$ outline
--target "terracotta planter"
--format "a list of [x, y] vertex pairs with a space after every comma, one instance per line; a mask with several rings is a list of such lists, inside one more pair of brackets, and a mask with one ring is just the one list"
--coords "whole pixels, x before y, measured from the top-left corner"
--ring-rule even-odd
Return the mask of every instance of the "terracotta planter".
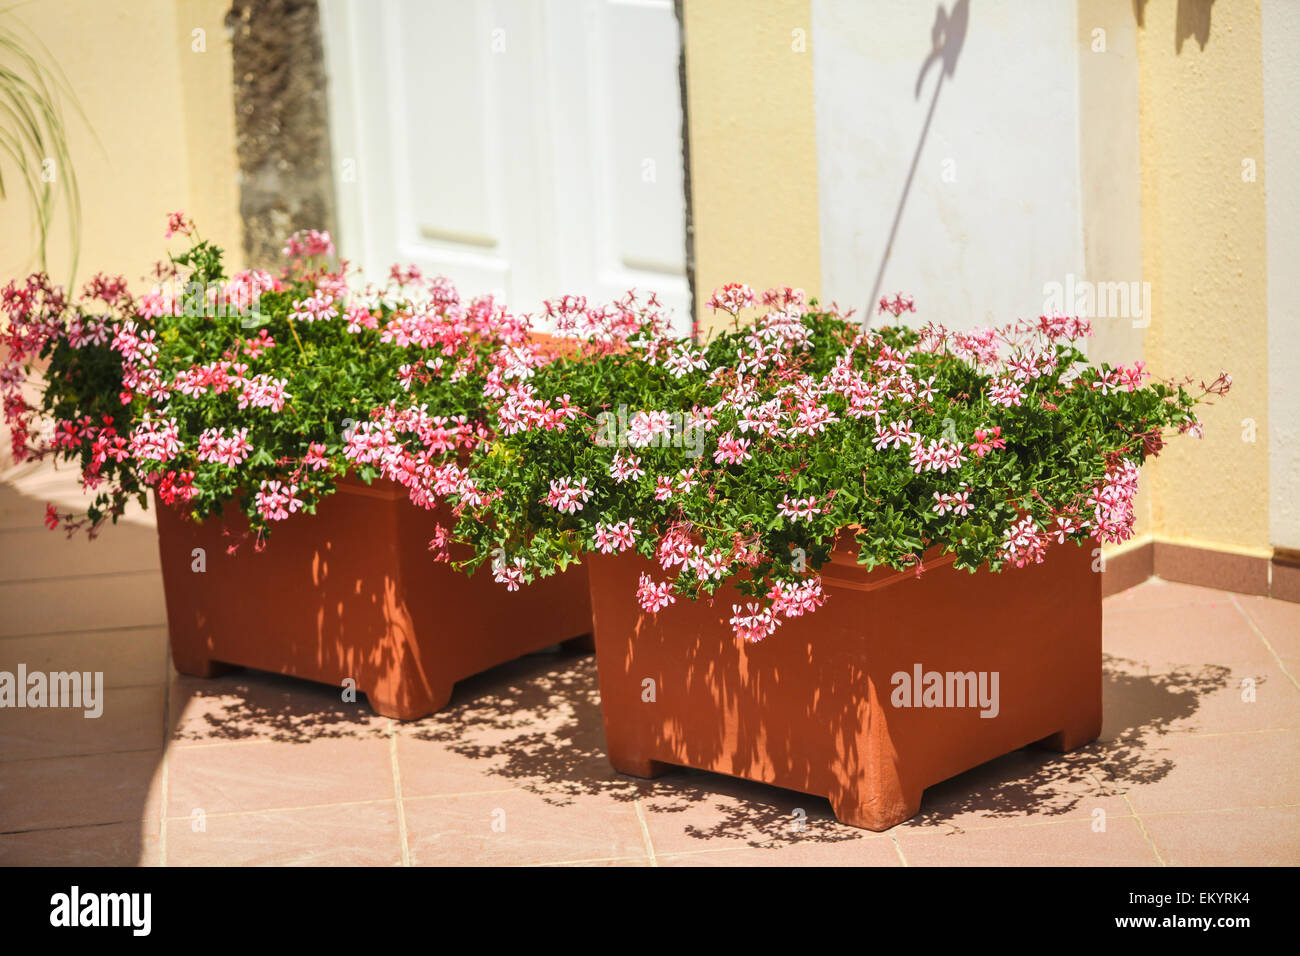
[[[484, 567], [469, 577], [433, 560], [427, 545], [440, 516], [410, 504], [404, 489], [392, 482], [349, 482], [320, 502], [315, 516], [295, 516], [277, 526], [260, 554], [246, 540], [232, 557], [226, 550], [231, 541], [220, 518], [196, 524], [171, 507], [157, 507], [159, 543], [174, 664], [181, 673], [208, 678], [237, 665], [283, 673], [341, 687], [350, 678], [379, 714], [406, 720], [420, 718], [446, 705], [456, 681], [529, 652], [591, 633], [591, 616], [585, 572], [581, 566], [510, 593]], [[241, 513], [229, 517], [231, 531], [242, 534], [248, 525]], [[193, 571], [195, 548], [205, 549], [206, 572]]]
[[[657, 776], [673, 764], [717, 772], [827, 797], [840, 821], [873, 830], [884, 830], [919, 812], [923, 789], [1003, 754], [1035, 742], [1066, 751], [1095, 740], [1101, 727], [1101, 582], [1087, 549], [1068, 545], [1052, 548], [1044, 564], [996, 574], [959, 572], [940, 559], [920, 577], [883, 568], [869, 574], [840, 552], [822, 572], [828, 600], [814, 615], [788, 621], [761, 644], [741, 644], [730, 631], [731, 605], [745, 600], [733, 590], [720, 591], [712, 605], [681, 600], [653, 616], [641, 613], [634, 596], [639, 573], [659, 571], [635, 554], [589, 557], [600, 689], [608, 752], [615, 769], [638, 777]], [[985, 672], [989, 699], [997, 673], [996, 716], [981, 717], [991, 706], [928, 706], [894, 675], [914, 677], [919, 664], [922, 674], [973, 673]], [[944, 677], [940, 695], [928, 699], [954, 705], [969, 682]], [[895, 706], [906, 689], [909, 705]]]

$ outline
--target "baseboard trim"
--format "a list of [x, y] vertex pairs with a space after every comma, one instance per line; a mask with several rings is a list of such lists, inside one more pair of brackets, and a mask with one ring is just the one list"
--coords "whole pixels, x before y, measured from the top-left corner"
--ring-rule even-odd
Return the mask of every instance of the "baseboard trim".
[[1104, 598], [1138, 585], [1154, 575], [1154, 546], [1150, 539], [1138, 545], [1127, 548], [1117, 553], [1105, 556], [1105, 570], [1102, 576], [1102, 592]]
[[1244, 594], [1267, 596], [1300, 604], [1300, 553], [1287, 549], [1276, 549], [1271, 557], [1243, 554], [1158, 540], [1151, 540], [1107, 557], [1103, 579], [1103, 597], [1117, 594], [1154, 576], [1169, 581], [1213, 588]]

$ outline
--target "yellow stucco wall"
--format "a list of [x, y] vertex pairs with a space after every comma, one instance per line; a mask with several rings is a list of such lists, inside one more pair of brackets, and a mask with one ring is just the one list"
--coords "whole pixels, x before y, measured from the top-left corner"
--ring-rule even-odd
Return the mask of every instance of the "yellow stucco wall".
[[[1153, 321], [1144, 342], [1147, 361], [1157, 375], [1192, 373], [1209, 379], [1223, 366], [1235, 376], [1233, 394], [1205, 412], [1206, 439], [1175, 441], [1149, 471], [1150, 532], [1161, 538], [1258, 553], [1268, 551], [1267, 336], [1261, 12], [1256, 0], [1211, 6], [1207, 46], [1188, 35], [1176, 53], [1177, 4], [1146, 2], [1138, 35], [1142, 273], [1153, 289]], [[81, 184], [84, 217], [80, 279], [101, 268], [140, 278], [163, 250], [163, 216], [175, 208], [191, 212], [204, 232], [241, 258], [230, 53], [223, 22], [226, 0], [35, 0], [10, 12], [45, 44], [77, 93], [93, 131], [69, 112], [71, 143]], [[684, 15], [697, 304], [725, 281], [746, 281], [758, 289], [789, 283], [817, 294], [821, 274], [810, 0], [687, 0]], [[0, 204], [0, 280], [22, 274], [34, 265], [28, 212], [20, 195]], [[69, 248], [60, 230], [51, 249], [54, 275], [66, 278]], [[1241, 179], [1244, 159], [1257, 163], [1256, 182]], [[1243, 419], [1254, 420], [1256, 441], [1242, 441]], [[204, 29], [205, 51], [194, 51], [194, 29]]]
[[801, 287], [814, 296], [820, 284], [816, 135], [814, 113], [811, 14], [808, 0], [686, 0], [684, 14], [691, 187], [695, 250], [697, 317], [706, 328], [712, 314], [703, 305], [714, 289], [728, 282], [747, 282], [759, 291], [775, 286]]
[[[1176, 53], [1176, 6], [1172, 3], [1146, 3], [1139, 39], [1143, 278], [1151, 283], [1153, 304], [1146, 344], [1147, 362], [1156, 376], [1191, 374], [1211, 380], [1222, 367], [1234, 377], [1231, 395], [1204, 411], [1205, 440], [1176, 440], [1149, 469], [1153, 532], [1162, 539], [1258, 554], [1269, 553], [1268, 509], [1267, 342], [1264, 139], [1261, 20], [1258, 2], [1215, 3], [1205, 49], [1190, 35]], [[1257, 181], [1243, 182], [1242, 171], [1246, 158], [1257, 163]], [[1243, 418], [1255, 421], [1255, 442], [1243, 441]]]
[[[123, 274], [135, 284], [165, 252], [166, 214], [177, 209], [191, 213], [205, 237], [214, 239], [242, 259], [229, 45], [222, 21], [228, 4], [219, 0], [134, 0], [127, 4], [97, 0], [34, 0], [5, 15], [43, 43], [74, 91], [87, 118], [83, 121], [69, 103], [64, 105], [71, 151], [81, 191], [83, 219], [78, 285], [97, 270]], [[25, 196], [15, 191], [0, 206], [0, 282], [36, 268], [32, 227]], [[66, 283], [71, 261], [66, 225], [59, 220], [50, 250], [50, 268], [55, 280]], [[204, 29], [205, 52], [194, 52], [194, 29]]]

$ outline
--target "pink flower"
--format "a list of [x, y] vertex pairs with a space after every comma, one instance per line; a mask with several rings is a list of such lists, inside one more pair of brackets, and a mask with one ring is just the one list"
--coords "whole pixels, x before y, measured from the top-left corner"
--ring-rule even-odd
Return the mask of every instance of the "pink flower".
[[750, 440], [746, 438], [736, 438], [730, 431], [719, 438], [718, 447], [713, 456], [714, 460], [717, 464], [737, 464], [753, 458], [749, 452]]
[[197, 457], [200, 461], [225, 465], [231, 469], [243, 463], [249, 456], [254, 447], [247, 440], [248, 427], [235, 430], [230, 437], [226, 437], [224, 428], [216, 429], [210, 428], [201, 433], [198, 444]]
[[318, 289], [307, 298], [302, 300], [294, 299], [292, 303], [292, 310], [289, 316], [290, 320], [307, 323], [331, 319], [336, 317], [335, 299], [323, 291]]
[[400, 446], [392, 425], [386, 422], [361, 422], [352, 427], [344, 442], [344, 457], [358, 464], [381, 464], [398, 455]]
[[1104, 395], [1121, 387], [1122, 380], [1120, 375], [1116, 370], [1108, 371], [1103, 370], [1098, 371], [1096, 379], [1091, 383], [1091, 387], [1095, 390], [1099, 390]]
[[165, 234], [165, 238], [171, 238], [174, 234], [191, 235], [193, 230], [193, 224], [184, 213], [179, 211], [168, 214], [168, 228]]
[[668, 369], [674, 378], [681, 378], [693, 371], [707, 370], [708, 366], [703, 350], [694, 349], [687, 344], [681, 344], [670, 351], [668, 356], [663, 363], [664, 367]]
[[1067, 537], [1079, 530], [1078, 526], [1073, 517], [1068, 515], [1057, 515], [1054, 520], [1055, 522], [1055, 527], [1051, 529], [1049, 533], [1055, 536], [1059, 544], [1064, 542]]
[[311, 442], [304, 458], [304, 465], [309, 467], [314, 471], [324, 469], [329, 466], [329, 462], [325, 454], [326, 447], [323, 443]]
[[504, 583], [508, 591], [517, 591], [525, 581], [525, 560], [521, 557], [515, 557], [512, 562], [507, 563], [503, 560], [495, 561], [493, 565], [494, 579], [498, 583]]
[[768, 595], [773, 611], [789, 618], [799, 617], [806, 613], [810, 614], [823, 604], [825, 600], [820, 576], [813, 576], [800, 582], [782, 582], [774, 583], [769, 591]]
[[586, 479], [575, 480], [571, 478], [566, 477], [559, 479], [551, 480], [549, 493], [541, 502], [565, 514], [572, 514], [582, 510], [585, 504], [592, 496], [593, 492], [587, 488]]
[[635, 455], [624, 456], [620, 454], [615, 454], [610, 470], [611, 477], [620, 484], [630, 479], [634, 480], [642, 478], [645, 473], [641, 466], [641, 459]]
[[1001, 429], [999, 425], [989, 429], [983, 428], [974, 430], [974, 440], [971, 444], [970, 449], [977, 457], [982, 458], [991, 450], [1005, 448], [1005, 440], [1001, 438]]
[[912, 426], [911, 419], [904, 421], [895, 421], [883, 429], [877, 426], [875, 446], [877, 450], [883, 450], [892, 444], [893, 449], [898, 449], [901, 445], [913, 443], [914, 434], [911, 430]]
[[288, 238], [282, 252], [287, 257], [296, 259], [302, 258], [327, 257], [333, 255], [335, 250], [329, 231], [318, 231], [313, 229], [298, 231]]
[[640, 532], [634, 526], [633, 520], [609, 525], [597, 522], [593, 544], [601, 553], [618, 553], [634, 546], [636, 537]]
[[914, 473], [920, 473], [924, 470], [934, 470], [936, 458], [938, 442], [933, 440], [927, 445], [921, 441], [917, 441], [912, 447], [909, 463], [913, 466]]
[[804, 400], [799, 403], [796, 417], [794, 422], [787, 430], [787, 434], [792, 436], [805, 435], [814, 435], [824, 431], [828, 425], [837, 423], [841, 420], [827, 407], [811, 400]]
[[303, 502], [296, 497], [298, 486], [294, 484], [283, 485], [281, 481], [269, 481], [263, 480], [260, 484], [260, 489], [255, 496], [255, 505], [260, 515], [266, 520], [283, 520], [302, 506]]
[[165, 462], [177, 456], [181, 450], [178, 425], [174, 419], [152, 420], [147, 419], [139, 424], [133, 431], [130, 438], [130, 454], [137, 459]]
[[1004, 532], [1001, 549], [1003, 557], [1019, 568], [1031, 563], [1043, 563], [1047, 540], [1041, 529], [1037, 525], [1032, 515], [1027, 515]]
[[244, 380], [240, 392], [237, 404], [240, 409], [251, 407], [269, 409], [274, 412], [280, 412], [283, 408], [286, 400], [293, 397], [285, 391], [288, 379], [275, 379], [266, 373], [261, 373], [253, 378]]
[[378, 328], [378, 320], [364, 307], [356, 305], [349, 308], [346, 313], [347, 327], [348, 332], [354, 334], [360, 333], [364, 329], [374, 330]]
[[647, 574], [641, 573], [639, 580], [639, 585], [637, 591], [637, 599], [642, 609], [648, 613], [656, 613], [660, 610], [674, 603], [675, 599], [671, 592], [671, 584], [666, 582], [662, 583], [655, 583]]
[[1024, 387], [1019, 383], [1010, 379], [1000, 379], [990, 383], [989, 394], [989, 399], [993, 404], [1008, 407], [1021, 406], [1024, 395]]
[[1136, 518], [1133, 505], [1138, 485], [1139, 469], [1136, 463], [1130, 460], [1124, 460], [1108, 471], [1105, 479], [1093, 488], [1087, 499], [1087, 505], [1093, 508], [1093, 537], [1100, 542], [1119, 543], [1131, 538]]
[[157, 487], [157, 493], [160, 500], [169, 505], [178, 502], [187, 502], [197, 493], [192, 484], [195, 472], [189, 471], [177, 472], [173, 470], [163, 475]]
[[275, 343], [268, 333], [266, 329], [261, 329], [257, 338], [251, 338], [246, 341], [244, 348], [245, 353], [251, 358], [257, 358], [262, 352], [274, 347]]
[[660, 540], [657, 550], [657, 556], [661, 566], [665, 571], [676, 565], [687, 563], [692, 555], [693, 551], [689, 535], [681, 528], [677, 527], [665, 534]]
[[811, 520], [813, 516], [819, 513], [817, 499], [812, 497], [800, 499], [796, 498], [792, 499], [789, 495], [784, 495], [778, 506], [778, 510], [782, 516], [790, 519], [795, 522], [803, 520]]
[[404, 269], [399, 264], [393, 264], [390, 269], [390, 281], [400, 286], [417, 283], [422, 277], [422, 273], [418, 266], [411, 264]]
[[667, 436], [671, 431], [672, 423], [670, 414], [666, 411], [638, 411], [628, 423], [627, 438], [628, 444], [634, 447], [645, 447], [652, 444], [661, 436]]
[[707, 304], [709, 308], [718, 311], [724, 311], [736, 316], [742, 308], [751, 307], [755, 302], [755, 295], [753, 289], [743, 283], [730, 283], [715, 291]]
[[428, 542], [428, 548], [434, 555], [434, 563], [449, 563], [451, 559], [449, 544], [450, 540], [448, 529], [437, 523], [433, 537]]
[[882, 297], [879, 303], [878, 313], [889, 312], [897, 318], [905, 311], [915, 312], [914, 299], [910, 296], [905, 297], [899, 292], [892, 302], [886, 297]]
[[729, 563], [729, 557], [716, 549], [707, 553], [701, 548], [695, 548], [686, 564], [701, 580], [710, 579], [720, 579]]
[[740, 605], [733, 605], [733, 616], [730, 621], [733, 630], [737, 637], [748, 642], [756, 643], [771, 635], [780, 623], [770, 607], [762, 608], [756, 603], [748, 602], [743, 610]]

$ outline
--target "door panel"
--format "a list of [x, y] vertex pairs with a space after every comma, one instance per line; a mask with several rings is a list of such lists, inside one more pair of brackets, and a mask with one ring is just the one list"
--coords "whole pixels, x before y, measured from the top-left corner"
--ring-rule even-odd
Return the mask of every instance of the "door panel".
[[537, 312], [544, 299], [572, 292], [604, 301], [632, 288], [655, 292], [674, 312], [679, 329], [689, 331], [689, 296], [685, 272], [681, 102], [678, 81], [679, 32], [670, 0], [479, 0], [468, 2], [322, 0], [339, 210], [339, 248], [375, 275], [392, 262], [413, 262], [429, 273], [448, 275], [468, 294], [498, 293], [517, 311]]

